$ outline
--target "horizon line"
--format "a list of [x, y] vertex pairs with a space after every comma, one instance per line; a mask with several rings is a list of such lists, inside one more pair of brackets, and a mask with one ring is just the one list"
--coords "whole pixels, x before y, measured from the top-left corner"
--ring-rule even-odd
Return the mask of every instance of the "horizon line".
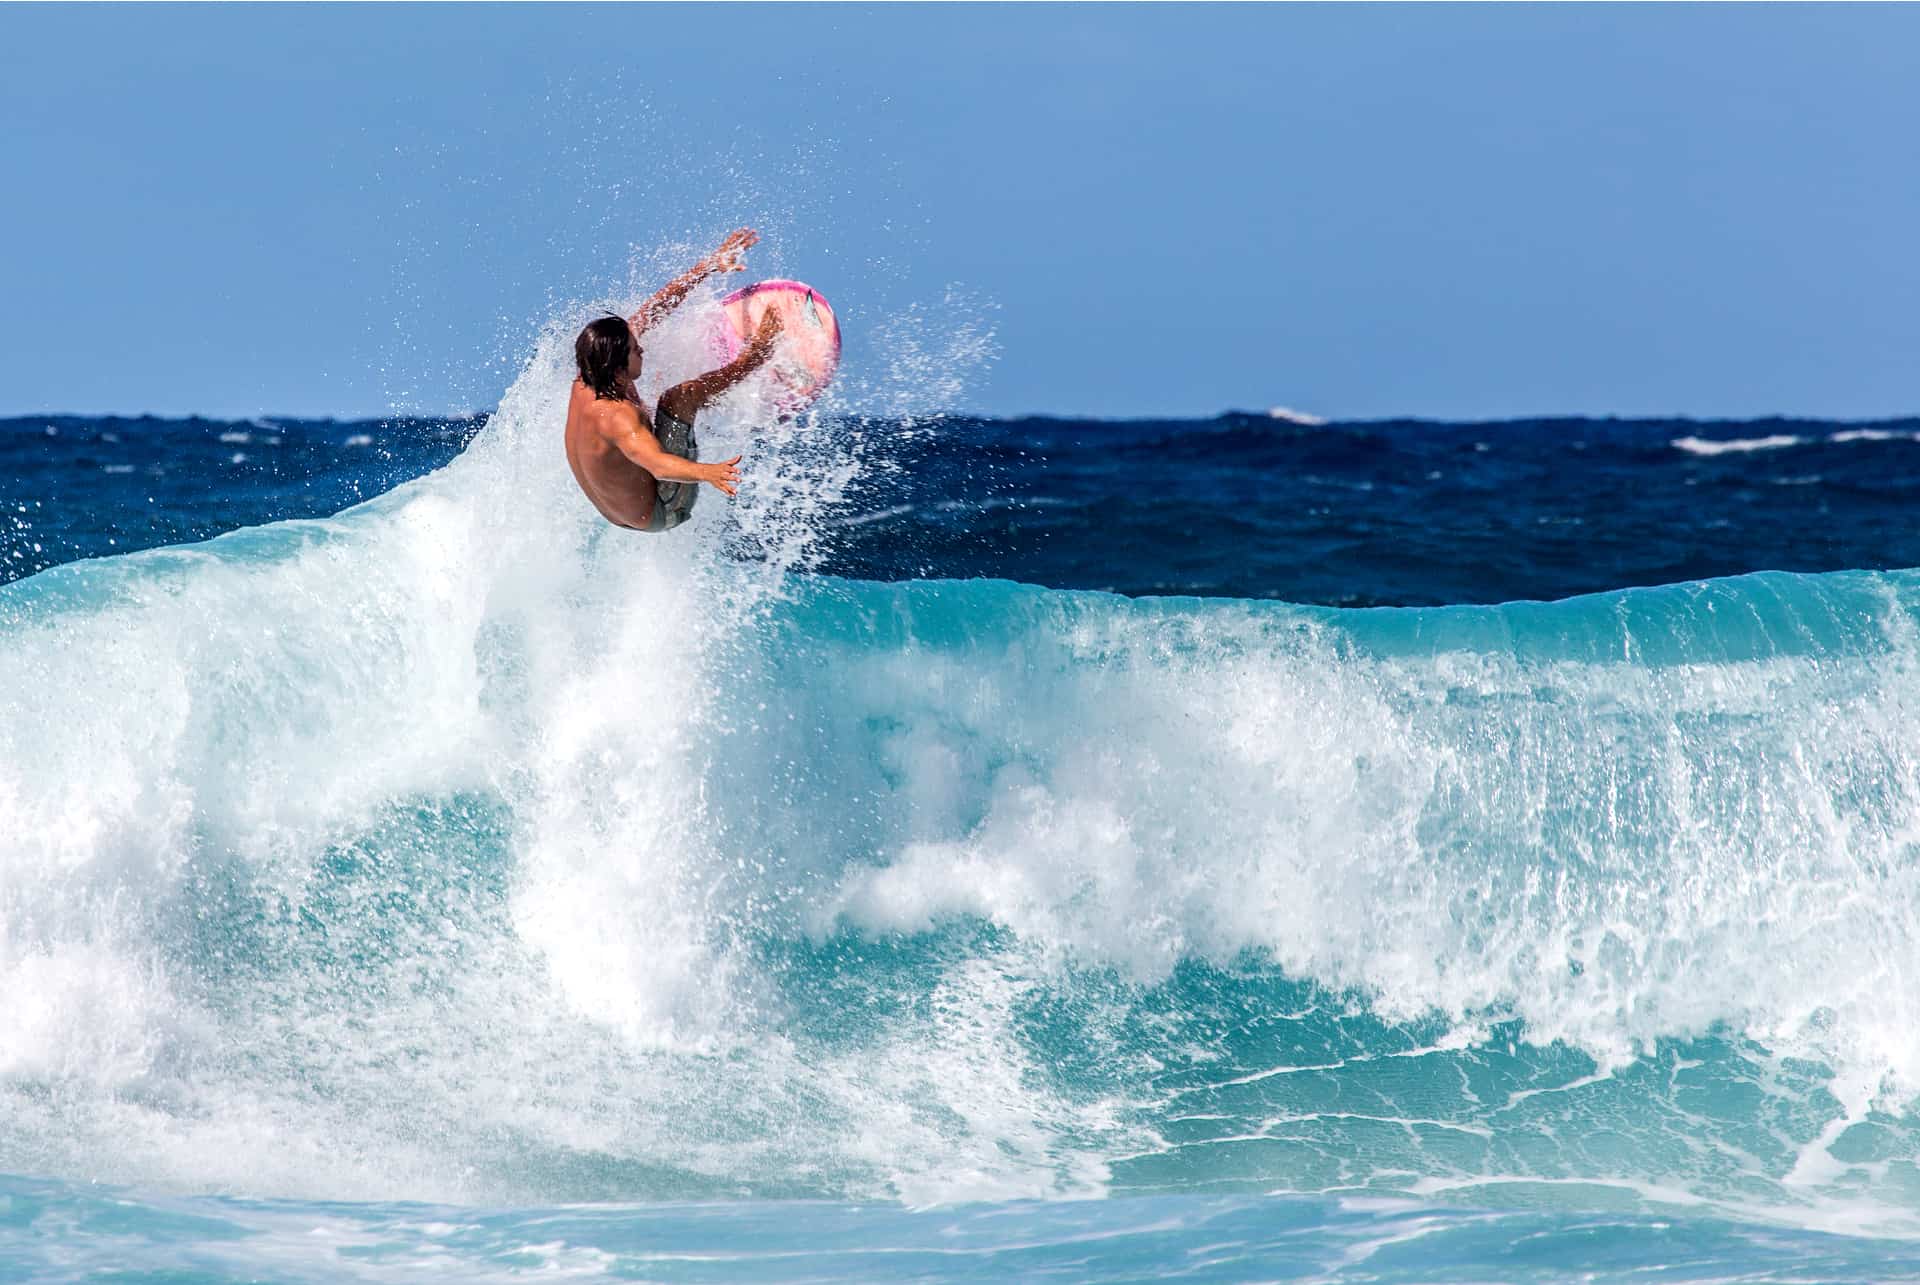
[[[1663, 423], [1716, 424], [1790, 422], [1864, 425], [1920, 421], [1920, 410], [1863, 416], [1845, 416], [1774, 411], [1751, 415], [1676, 413], [1567, 412], [1515, 413], [1475, 417], [1441, 416], [1413, 413], [1397, 413], [1348, 418], [1335, 415], [1320, 416], [1283, 407], [1261, 410], [1231, 407], [1207, 413], [1120, 416], [1048, 411], [1005, 413], [953, 410], [901, 417], [846, 413], [847, 418], [873, 419], [958, 420], [998, 423], [1041, 421], [1127, 424], [1150, 423], [1206, 423], [1238, 417], [1304, 427], [1328, 427], [1399, 423], [1447, 425], [1483, 425], [1566, 422]], [[42, 420], [195, 422], [281, 426], [295, 424], [379, 425], [407, 422], [459, 422], [493, 418], [498, 408], [434, 413], [396, 410], [370, 415], [252, 413], [247, 415], [216, 415], [200, 412], [132, 412], [36, 411], [0, 414], [0, 425]]]

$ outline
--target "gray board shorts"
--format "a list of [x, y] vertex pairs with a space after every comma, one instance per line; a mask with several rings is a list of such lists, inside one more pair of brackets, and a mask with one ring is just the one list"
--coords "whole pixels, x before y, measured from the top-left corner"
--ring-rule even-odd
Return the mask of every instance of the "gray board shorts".
[[[668, 531], [686, 521], [691, 513], [700, 488], [700, 483], [658, 481], [656, 501], [647, 525], [641, 529], [648, 532]], [[655, 417], [655, 434], [663, 450], [690, 461], [698, 461], [697, 444], [692, 425], [659, 409]]]

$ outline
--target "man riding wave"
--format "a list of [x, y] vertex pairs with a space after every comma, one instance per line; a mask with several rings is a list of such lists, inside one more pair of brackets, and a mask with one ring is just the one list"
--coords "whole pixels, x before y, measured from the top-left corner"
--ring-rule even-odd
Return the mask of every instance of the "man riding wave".
[[743, 254], [759, 239], [750, 228], [730, 234], [717, 249], [657, 292], [629, 320], [610, 315], [587, 324], [575, 342], [578, 375], [570, 394], [565, 433], [566, 458], [582, 491], [608, 521], [625, 528], [653, 532], [668, 530], [688, 519], [701, 483], [713, 485], [731, 497], [737, 491], [739, 457], [711, 464], [699, 463], [693, 425], [699, 410], [754, 372], [770, 358], [781, 324], [778, 314], [768, 309], [750, 343], [734, 361], [664, 391], [651, 417], [641, 404], [635, 384], [643, 368], [642, 337], [709, 276], [744, 270]]

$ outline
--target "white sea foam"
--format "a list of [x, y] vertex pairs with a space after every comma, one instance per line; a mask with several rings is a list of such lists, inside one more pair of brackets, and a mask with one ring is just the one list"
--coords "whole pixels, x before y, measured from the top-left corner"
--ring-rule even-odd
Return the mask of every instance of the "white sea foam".
[[1822, 441], [1832, 444], [1871, 443], [1920, 440], [1920, 432], [1904, 430], [1869, 429], [1850, 429], [1835, 432], [1821, 438], [1792, 434], [1775, 434], [1757, 438], [1733, 439], [1717, 439], [1689, 436], [1673, 439], [1669, 445], [1686, 453], [1702, 456], [1775, 450], [1807, 445]]
[[[1913, 869], [1901, 858], [1920, 795], [1902, 730], [1915, 695], [1908, 668], [1776, 660], [1681, 668], [1565, 661], [1539, 666], [1472, 652], [1380, 664], [1346, 653], [1338, 640], [1281, 642], [1225, 611], [1195, 622], [1191, 658], [1166, 648], [1177, 631], [1151, 613], [1122, 612], [1053, 640], [1021, 633], [1004, 644], [1025, 666], [988, 675], [938, 654], [848, 656], [831, 692], [854, 720], [893, 710], [888, 752], [902, 780], [930, 791], [913, 806], [918, 830], [886, 864], [846, 875], [828, 914], [874, 932], [919, 931], [951, 914], [986, 917], [1054, 950], [1089, 952], [1151, 977], [1192, 953], [1227, 959], [1248, 946], [1269, 951], [1291, 974], [1364, 989], [1384, 1016], [1513, 1011], [1536, 1038], [1570, 1040], [1605, 1063], [1632, 1058], [1660, 1040], [1732, 1024], [1777, 1047], [1804, 1047], [1914, 1088], [1920, 1053], [1905, 1000], [1920, 972]], [[1829, 783], [1870, 771], [1881, 785], [1870, 801], [1836, 799]], [[923, 688], [967, 696], [905, 719]], [[1076, 652], [1105, 658], [1090, 674], [1073, 665]]]
[[[741, 799], [713, 797], [708, 745], [741, 716], [727, 669], [857, 470], [860, 455], [824, 418], [767, 428], [765, 390], [751, 386], [701, 418], [705, 451], [749, 454], [739, 500], [706, 495], [691, 524], [661, 538], [608, 528], [580, 499], [558, 448], [577, 318], [558, 320], [478, 441], [449, 467], [334, 519], [280, 523], [198, 545], [61, 568], [0, 595], [0, 1144], [13, 1168], [248, 1193], [462, 1198], [580, 1189], [577, 1156], [662, 1171], [652, 1189], [703, 1192], [742, 1180], [937, 1198], [946, 1174], [960, 1189], [1049, 1191], [1082, 1179], [1044, 1145], [1055, 1129], [1011, 1106], [1012, 1070], [990, 1037], [1012, 1014], [970, 982], [942, 1003], [956, 1037], [942, 1071], [919, 1023], [838, 1058], [798, 1055], [761, 1012], [776, 1003], [735, 940], [779, 882], [773, 854], [740, 848], [726, 832]], [[649, 338], [654, 385], [704, 368], [705, 298]], [[924, 360], [957, 378], [976, 340], [955, 358], [924, 335], [897, 367], [904, 379]], [[881, 1106], [875, 1083], [899, 1095], [887, 1128], [861, 1134]], [[888, 390], [889, 409], [931, 411], [909, 388]], [[471, 869], [498, 870], [498, 895], [470, 890]], [[754, 560], [722, 558], [721, 547], [745, 541]], [[972, 1121], [956, 1151], [951, 1121]]]
[[1909, 441], [1920, 440], [1920, 432], [1872, 429], [1855, 429], [1839, 431], [1830, 435], [1827, 440], [1833, 443], [1841, 444], [1858, 441], [1879, 442], [1904, 440]]
[[1745, 453], [1788, 448], [1805, 444], [1809, 439], [1793, 434], [1775, 434], [1760, 438], [1744, 439], [1712, 439], [1690, 436], [1674, 439], [1670, 445], [1686, 453], [1703, 456], [1712, 456], [1730, 453]]
[[1267, 412], [1271, 418], [1306, 426], [1322, 426], [1328, 422], [1325, 418], [1283, 406], [1274, 406]]

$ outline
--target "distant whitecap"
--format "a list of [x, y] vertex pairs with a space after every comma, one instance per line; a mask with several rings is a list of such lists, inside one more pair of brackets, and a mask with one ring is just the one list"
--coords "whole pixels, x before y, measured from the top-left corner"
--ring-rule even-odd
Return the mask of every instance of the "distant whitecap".
[[1305, 426], [1323, 426], [1328, 421], [1323, 417], [1282, 406], [1276, 406], [1269, 409], [1268, 414], [1271, 418]]
[[1920, 433], [1879, 429], [1855, 429], [1836, 432], [1828, 437], [1829, 443], [1842, 444], [1861, 441], [1880, 442], [1903, 440], [1911, 441], [1920, 439]]
[[1777, 434], [1760, 438], [1715, 440], [1690, 436], [1674, 439], [1670, 444], [1677, 449], [1690, 454], [1706, 456], [1787, 448], [1804, 444], [1807, 439], [1792, 434]]

